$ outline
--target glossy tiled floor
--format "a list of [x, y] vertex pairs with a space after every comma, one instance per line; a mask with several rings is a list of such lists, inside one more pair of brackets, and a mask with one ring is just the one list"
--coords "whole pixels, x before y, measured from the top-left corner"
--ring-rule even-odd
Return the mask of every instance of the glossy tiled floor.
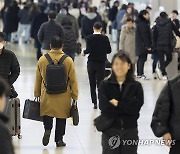
[[[86, 62], [87, 58], [80, 56], [76, 58], [75, 62], [79, 85], [79, 101], [80, 123], [78, 127], [73, 127], [69, 118], [67, 121], [67, 129], [66, 134], [64, 139], [67, 144], [67, 147], [58, 149], [57, 150], [54, 143], [53, 132], [49, 146], [43, 147], [41, 143], [41, 139], [43, 134], [43, 127], [42, 123], [22, 119], [22, 133], [23, 137], [20, 141], [15, 137], [13, 140], [15, 147], [16, 154], [101, 154], [101, 133], [97, 132], [93, 126], [93, 119], [100, 114], [100, 110], [94, 111], [90, 99], [90, 95], [87, 75], [86, 66]], [[19, 78], [15, 84], [15, 86], [19, 94], [19, 98], [21, 99], [21, 114], [23, 109], [25, 98], [33, 99], [33, 91], [35, 72], [36, 66], [35, 49], [30, 45], [15, 45], [9, 44], [7, 48], [11, 49], [15, 52], [19, 59], [21, 66], [21, 74]], [[152, 80], [146, 81], [142, 81], [145, 93], [145, 103], [141, 111], [141, 116], [139, 120], [139, 133], [140, 139], [156, 139], [152, 132], [150, 128], [150, 123], [152, 114], [157, 97], [165, 82]], [[138, 154], [167, 154], [169, 149], [163, 146], [147, 145], [149, 146], [139, 146]], [[151, 58], [146, 65], [146, 73], [151, 77]], [[111, 58], [114, 52], [109, 56], [110, 60]]]

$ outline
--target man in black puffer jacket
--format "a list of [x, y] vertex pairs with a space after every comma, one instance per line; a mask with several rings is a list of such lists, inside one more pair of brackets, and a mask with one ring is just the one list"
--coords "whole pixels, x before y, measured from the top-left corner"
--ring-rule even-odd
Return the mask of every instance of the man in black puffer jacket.
[[[162, 72], [163, 78], [161, 79], [166, 80], [167, 80], [167, 77], [166, 68], [172, 60], [172, 56], [173, 46], [172, 42], [173, 38], [173, 31], [176, 35], [180, 36], [180, 33], [173, 22], [169, 19], [167, 14], [165, 13], [167, 12], [161, 12], [159, 17], [156, 20], [156, 25], [154, 26], [153, 37], [153, 41], [154, 47], [158, 53], [159, 56], [160, 66]], [[165, 62], [164, 56], [166, 56], [166, 60]]]
[[[170, 152], [170, 154], [179, 154], [180, 152], [180, 100], [179, 90], [180, 84], [180, 75], [178, 75], [178, 76], [168, 82], [163, 89], [157, 101], [151, 125], [152, 129], [154, 133], [157, 137], [163, 137], [167, 146], [171, 147]], [[172, 144], [168, 143], [168, 139], [169, 140], [175, 140], [175, 142], [173, 141]]]
[[136, 54], [139, 58], [138, 57], [137, 68], [137, 74], [138, 78], [145, 79], [147, 79], [145, 75], [144, 74], [144, 65], [147, 60], [147, 54], [152, 51], [152, 45], [151, 36], [150, 27], [149, 14], [146, 10], [142, 10], [139, 14], [138, 18], [136, 22], [136, 27], [137, 25], [136, 32]]
[[56, 22], [55, 20], [56, 16], [56, 12], [52, 11], [50, 11], [48, 15], [49, 21], [42, 24], [38, 32], [38, 37], [39, 41], [42, 45], [42, 53], [45, 54], [50, 51], [50, 44], [51, 40], [54, 36], [58, 36], [63, 39], [64, 39], [64, 34], [62, 26], [57, 23]]
[[6, 43], [6, 37], [5, 33], [1, 32], [0, 33], [0, 77], [1, 77], [7, 81], [11, 87], [11, 94], [8, 95], [12, 95], [9, 97], [17, 97], [17, 93], [15, 91], [13, 87], [13, 84], [17, 79], [20, 74], [20, 66], [16, 56], [13, 52], [8, 50], [4, 47]]

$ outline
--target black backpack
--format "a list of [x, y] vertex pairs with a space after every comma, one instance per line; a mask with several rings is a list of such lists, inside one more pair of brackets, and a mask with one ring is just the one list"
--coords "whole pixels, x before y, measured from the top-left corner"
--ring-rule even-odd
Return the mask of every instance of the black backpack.
[[53, 62], [53, 61], [50, 56], [49, 54], [45, 54], [45, 56], [49, 63], [47, 66], [46, 71], [46, 82], [44, 83], [45, 85], [46, 90], [47, 94], [58, 94], [65, 93], [67, 90], [67, 78], [66, 74], [65, 67], [63, 64], [63, 61], [68, 57], [67, 55], [63, 55], [59, 61], [55, 61], [58, 63]]

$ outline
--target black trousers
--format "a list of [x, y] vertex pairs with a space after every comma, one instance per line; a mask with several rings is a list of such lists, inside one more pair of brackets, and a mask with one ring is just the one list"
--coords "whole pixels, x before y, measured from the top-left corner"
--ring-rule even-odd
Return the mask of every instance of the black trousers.
[[147, 54], [143, 54], [139, 55], [139, 56], [137, 64], [137, 74], [138, 76], [142, 76], [144, 73], [144, 65], [147, 60]]
[[168, 48], [167, 50], [163, 49], [165, 50], [158, 50], [159, 61], [160, 63], [160, 67], [162, 74], [163, 75], [167, 75], [166, 68], [172, 60], [172, 50], [171, 52]]
[[170, 153], [168, 154], [180, 154], [180, 140], [176, 140], [178, 141], [175, 141], [175, 145], [172, 146], [170, 150]]
[[[123, 130], [111, 128], [102, 134], [102, 146], [103, 150], [102, 154], [137, 154], [138, 142], [139, 139], [138, 134], [138, 130], [136, 128], [132, 129], [125, 129]], [[133, 142], [135, 143], [132, 143]]]
[[[57, 142], [61, 140], [65, 134], [66, 123], [66, 119], [62, 119], [56, 118], [56, 122], [55, 137], [55, 142]], [[47, 130], [52, 130], [53, 126], [53, 117], [45, 116], [43, 117], [44, 129]]]
[[87, 66], [88, 74], [89, 78], [90, 88], [92, 103], [97, 104], [97, 99], [96, 88], [98, 88], [100, 84], [101, 81], [104, 80], [105, 72], [105, 63], [104, 63], [88, 62]]

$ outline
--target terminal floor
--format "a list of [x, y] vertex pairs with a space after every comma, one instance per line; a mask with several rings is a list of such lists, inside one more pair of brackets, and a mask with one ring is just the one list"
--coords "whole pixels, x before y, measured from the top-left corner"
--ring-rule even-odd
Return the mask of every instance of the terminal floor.
[[[56, 149], [54, 141], [54, 131], [53, 131], [49, 145], [46, 147], [43, 146], [41, 142], [42, 138], [44, 132], [42, 123], [23, 119], [21, 119], [22, 123], [22, 138], [23, 139], [19, 140], [14, 136], [13, 141], [15, 148], [16, 154], [102, 154], [101, 143], [101, 133], [96, 131], [93, 125], [93, 119], [100, 114], [100, 110], [94, 110], [90, 100], [90, 96], [89, 85], [86, 66], [87, 57], [78, 56], [75, 61], [76, 70], [78, 78], [79, 90], [79, 98], [78, 103], [80, 115], [80, 122], [79, 126], [75, 127], [71, 125], [71, 121], [69, 118], [67, 121], [67, 127], [66, 134], [63, 140], [67, 143], [67, 147], [63, 148]], [[10, 44], [6, 47], [9, 49], [12, 49], [17, 55], [21, 65], [21, 74], [15, 84], [16, 90], [18, 91], [21, 102], [21, 114], [22, 114], [24, 103], [26, 99], [34, 99], [33, 94], [34, 82], [36, 66], [37, 63], [36, 58], [35, 50], [32, 45], [26, 45], [22, 44], [18, 45]], [[154, 80], [152, 79], [148, 81], [141, 81], [144, 89], [145, 97], [145, 103], [142, 108], [140, 117], [138, 122], [139, 124], [139, 135], [140, 139], [156, 139], [152, 132], [150, 127], [150, 123], [156, 100], [160, 91], [165, 83], [164, 81]], [[138, 154], [168, 154], [168, 150], [165, 146], [151, 145], [141, 145], [138, 149]], [[152, 61], [150, 57], [149, 57], [145, 67], [145, 71], [148, 76], [152, 78], [151, 69], [151, 65]], [[109, 56], [110, 61], [115, 51]], [[114, 49], [115, 44], [112, 44]]]

